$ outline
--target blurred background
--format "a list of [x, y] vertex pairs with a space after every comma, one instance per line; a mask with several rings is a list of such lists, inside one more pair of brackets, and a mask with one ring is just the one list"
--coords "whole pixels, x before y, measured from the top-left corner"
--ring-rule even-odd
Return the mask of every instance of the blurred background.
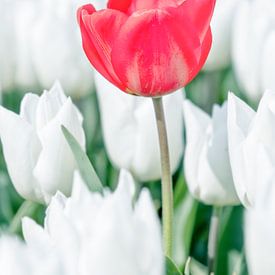
[[[118, 169], [110, 162], [104, 145], [97, 93], [94, 82], [94, 73], [82, 50], [80, 35], [77, 25], [76, 16], [77, 7], [86, 2], [81, 0], [0, 0], [0, 103], [5, 107], [18, 113], [21, 99], [26, 92], [42, 93], [44, 89], [50, 89], [55, 80], [59, 80], [66, 94], [71, 97], [84, 116], [87, 153], [102, 182], [114, 189], [117, 181]], [[214, 103], [222, 104], [227, 98], [228, 91], [232, 91], [255, 108], [263, 92], [267, 89], [275, 89], [275, 0], [218, 0], [212, 22], [213, 46], [210, 55], [202, 71], [190, 85], [185, 88], [186, 97], [190, 99], [204, 110], [210, 113]], [[207, 264], [206, 252], [211, 208], [196, 201], [190, 195], [186, 187], [182, 161], [174, 175], [176, 231], [176, 240], [175, 257], [184, 262], [188, 255], [183, 255], [182, 248], [203, 265]], [[240, 274], [246, 274], [245, 262], [243, 252], [243, 238], [242, 225], [243, 207], [226, 207], [222, 220], [219, 249], [218, 274], [230, 274], [238, 267]], [[23, 201], [15, 191], [8, 175], [2, 152], [0, 152], [0, 228], [3, 230], [7, 228]], [[147, 186], [151, 191], [156, 207], [160, 207], [160, 181], [138, 183], [142, 186]], [[41, 205], [34, 215], [38, 222], [43, 221], [44, 207]], [[104, 7], [104, 0], [90, 1], [98, 8]]]

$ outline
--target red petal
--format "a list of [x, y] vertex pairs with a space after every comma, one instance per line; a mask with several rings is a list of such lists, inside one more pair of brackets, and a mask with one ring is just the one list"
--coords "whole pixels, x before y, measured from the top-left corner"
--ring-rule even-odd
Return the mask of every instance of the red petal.
[[[78, 12], [79, 22], [81, 30], [83, 45], [84, 50], [89, 60], [94, 67], [107, 79], [115, 85], [121, 89], [125, 89], [125, 87], [118, 78], [114, 72], [113, 67], [111, 63], [111, 59], [110, 55], [113, 42], [120, 29], [121, 25], [128, 18], [124, 14], [118, 11], [110, 10], [104, 10], [96, 12], [88, 5], [89, 9], [87, 9], [87, 6], [82, 7]], [[89, 13], [90, 10], [93, 13]]]
[[109, 0], [107, 6], [109, 9], [113, 9], [123, 11], [121, 12], [127, 13], [128, 10], [131, 4], [132, 0]]
[[182, 12], [189, 15], [190, 18], [196, 26], [197, 29], [200, 34], [201, 41], [203, 40], [208, 30], [213, 13], [215, 5], [216, 0], [187, 0], [182, 3], [181, 8], [182, 6]]
[[131, 14], [136, 11], [141, 10], [146, 10], [153, 9], [162, 8], [170, 6], [170, 7], [174, 7], [178, 6], [177, 1], [178, 0], [109, 0], [108, 4], [108, 8], [112, 9], [116, 9], [121, 11], [125, 13]]
[[198, 65], [194, 71], [190, 74], [190, 78], [188, 79], [188, 83], [192, 81], [194, 79], [205, 63], [206, 61], [211, 48], [212, 42], [212, 35], [210, 27], [209, 27], [204, 39], [203, 44], [202, 42], [201, 55], [200, 60]]
[[112, 53], [112, 61], [115, 71], [118, 76], [129, 88], [133, 92], [145, 96], [155, 96], [165, 94], [173, 91], [185, 85], [194, 69], [198, 65], [200, 54], [200, 42], [195, 29], [185, 17], [177, 17], [163, 10], [152, 10], [136, 12], [126, 21], [121, 30], [114, 45]]

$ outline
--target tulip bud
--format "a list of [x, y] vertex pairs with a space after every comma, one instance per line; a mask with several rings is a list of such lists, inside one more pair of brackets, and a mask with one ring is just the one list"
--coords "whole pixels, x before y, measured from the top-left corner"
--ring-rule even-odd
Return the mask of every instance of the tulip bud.
[[[260, 102], [257, 112], [255, 112], [244, 102], [232, 94], [229, 95], [228, 104], [228, 128], [229, 150], [230, 159], [235, 186], [236, 190], [241, 201], [246, 207], [252, 206], [254, 205], [255, 197], [262, 183], [262, 175], [266, 175], [270, 173], [270, 167], [265, 164], [267, 163], [262, 161], [264, 152], [267, 151], [270, 157], [272, 157], [275, 161], [275, 132], [274, 128], [275, 120], [274, 114], [275, 110], [275, 92], [266, 92]], [[275, 162], [273, 162], [273, 167], [274, 169]]]
[[124, 170], [120, 174], [118, 187], [114, 193], [106, 191], [103, 197], [97, 193], [90, 193], [77, 172], [75, 176], [75, 181], [73, 187], [72, 196], [68, 199], [59, 193], [53, 198], [47, 210], [44, 229], [26, 217], [23, 221], [23, 232], [28, 245], [34, 247], [41, 242], [52, 243], [65, 268], [65, 275], [86, 274], [105, 274], [120, 275], [124, 274], [139, 275], [164, 275], [164, 259], [161, 244], [161, 234], [160, 225], [148, 190], [142, 190], [139, 198], [133, 209], [134, 182], [130, 174]]
[[[95, 81], [99, 102], [104, 139], [105, 145], [109, 156], [112, 162], [119, 168], [124, 168], [130, 171], [139, 181], [147, 181], [161, 178], [160, 157], [158, 136], [152, 103], [149, 99], [139, 97], [135, 97], [122, 93], [114, 86], [97, 73], [95, 76]], [[168, 136], [170, 152], [170, 159], [172, 171], [176, 170], [180, 162], [183, 152], [183, 120], [181, 107], [183, 99], [182, 91], [177, 92], [164, 98], [164, 106], [168, 131]]]
[[239, 0], [217, 0], [217, 1], [211, 22], [211, 28], [213, 37], [212, 46], [208, 57], [204, 67], [203, 68], [208, 71], [223, 69], [230, 65], [231, 61], [231, 49], [232, 29], [233, 25], [232, 23], [234, 19], [236, 6], [239, 4]]
[[192, 195], [199, 200], [207, 204], [219, 206], [240, 204], [235, 190], [229, 161], [227, 133], [227, 106], [226, 102], [222, 107], [215, 105], [213, 111], [212, 118], [207, 114], [193, 104], [188, 100], [186, 100], [183, 107], [185, 120], [187, 141], [184, 163], [185, 173], [187, 184]]
[[0, 135], [3, 147], [4, 155], [9, 173], [12, 181], [16, 189], [20, 195], [27, 199], [42, 202], [49, 202], [50, 198], [59, 190], [69, 195], [71, 191], [73, 171], [77, 168], [74, 158], [61, 130], [61, 125], [64, 125], [76, 138], [83, 148], [85, 147], [85, 140], [84, 131], [82, 127], [82, 116], [70, 99], [66, 97], [59, 83], [56, 83], [50, 91], [45, 91], [40, 97], [31, 93], [26, 94], [21, 103], [20, 110], [20, 114], [18, 115], [0, 106]]
[[251, 100], [258, 101], [261, 97], [262, 93], [267, 89], [275, 89], [275, 82], [273, 73], [275, 69], [275, 55], [273, 54], [275, 46], [274, 22], [275, 18], [275, 2], [272, 0], [256, 0], [252, 1], [248, 0], [244, 0], [238, 3], [234, 26], [233, 37], [233, 62], [237, 78], [241, 87], [245, 93]]

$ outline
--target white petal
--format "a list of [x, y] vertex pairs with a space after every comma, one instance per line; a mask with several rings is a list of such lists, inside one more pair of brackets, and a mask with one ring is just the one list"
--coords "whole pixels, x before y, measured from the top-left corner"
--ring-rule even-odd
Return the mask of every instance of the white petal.
[[45, 199], [47, 202], [51, 196], [55, 194], [57, 189], [67, 195], [70, 194], [72, 186], [73, 174], [76, 167], [75, 159], [61, 130], [61, 125], [64, 125], [75, 137], [83, 149], [85, 145], [85, 138], [83, 129], [81, 123], [78, 118], [78, 111], [69, 98], [59, 111], [55, 118], [50, 121], [39, 133], [42, 146], [42, 151], [40, 155], [36, 166], [33, 173], [44, 193]]
[[35, 167], [41, 148], [41, 146], [37, 136], [32, 126], [14, 113], [0, 106], [0, 134], [3, 147], [4, 155], [8, 168], [9, 174], [16, 189], [24, 198], [32, 200], [37, 200], [41, 201], [41, 194], [35, 180], [32, 175], [33, 168]]
[[239, 197], [242, 203], [246, 206], [248, 206], [252, 203], [249, 198], [247, 192], [246, 184], [254, 184], [252, 183], [247, 183], [246, 172], [246, 159], [243, 150], [243, 143], [245, 139], [248, 134], [251, 123], [255, 113], [251, 108], [242, 101], [232, 94], [229, 94], [228, 101], [228, 132], [229, 154], [233, 177], [236, 190]]
[[66, 97], [62, 88], [59, 82], [56, 82], [50, 91], [44, 91], [39, 100], [37, 108], [37, 116], [36, 125], [38, 130], [42, 128], [56, 116], [58, 112], [65, 102], [66, 101]]
[[23, 119], [24, 120], [28, 121], [34, 128], [36, 127], [35, 122], [36, 124], [36, 117], [37, 107], [39, 100], [39, 96], [35, 94], [29, 93], [23, 97], [23, 98], [21, 102], [20, 109], [20, 115]]

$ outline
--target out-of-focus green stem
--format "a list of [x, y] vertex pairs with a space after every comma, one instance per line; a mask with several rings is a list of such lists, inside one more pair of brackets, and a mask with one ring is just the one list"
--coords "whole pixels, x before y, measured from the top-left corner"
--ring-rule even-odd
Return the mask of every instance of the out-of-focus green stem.
[[152, 98], [153, 102], [156, 119], [158, 131], [161, 161], [162, 177], [162, 209], [163, 237], [164, 249], [166, 256], [171, 257], [172, 255], [172, 247], [173, 225], [173, 191], [171, 171], [170, 167], [169, 152], [167, 133], [165, 118], [163, 107], [162, 97], [158, 98]]
[[211, 219], [210, 226], [208, 242], [208, 274], [210, 275], [215, 274], [216, 265], [217, 249], [219, 234], [220, 218], [222, 211], [222, 207], [213, 206], [213, 211]]
[[8, 229], [8, 232], [14, 234], [20, 232], [21, 226], [21, 222], [23, 217], [27, 216], [31, 216], [36, 210], [38, 206], [38, 204], [30, 201], [24, 201], [13, 218]]

